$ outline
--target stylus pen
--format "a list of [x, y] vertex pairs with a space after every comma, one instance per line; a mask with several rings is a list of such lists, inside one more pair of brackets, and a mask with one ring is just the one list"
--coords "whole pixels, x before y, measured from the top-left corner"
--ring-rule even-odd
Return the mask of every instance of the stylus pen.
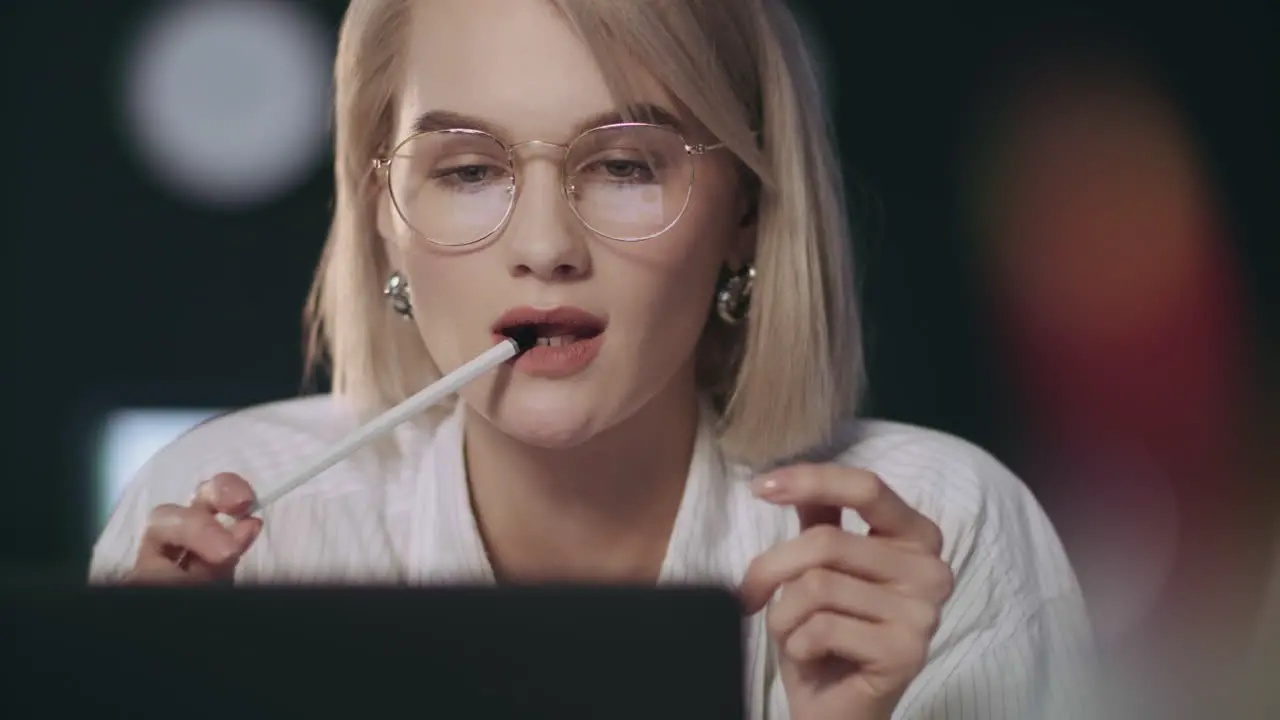
[[[514, 329], [509, 336], [474, 359], [363, 425], [332, 447], [302, 466], [285, 481], [258, 496], [251, 507], [238, 517], [219, 512], [215, 517], [225, 527], [229, 527], [239, 520], [260, 512], [274, 502], [398, 426], [452, 395], [478, 377], [534, 346], [537, 340], [536, 330], [531, 326]], [[178, 563], [183, 567], [189, 560], [189, 552], [184, 552]]]

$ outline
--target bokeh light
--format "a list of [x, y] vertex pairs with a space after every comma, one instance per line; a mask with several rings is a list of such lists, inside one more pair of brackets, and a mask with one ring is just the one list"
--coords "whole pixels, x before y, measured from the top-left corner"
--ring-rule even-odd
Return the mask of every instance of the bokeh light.
[[122, 105], [133, 148], [142, 163], [168, 191], [205, 205], [245, 207], [270, 202], [309, 178], [324, 156], [329, 124], [330, 72], [332, 51], [327, 24], [304, 4], [279, 0], [204, 0], [160, 5], [139, 29], [128, 47], [122, 82]]

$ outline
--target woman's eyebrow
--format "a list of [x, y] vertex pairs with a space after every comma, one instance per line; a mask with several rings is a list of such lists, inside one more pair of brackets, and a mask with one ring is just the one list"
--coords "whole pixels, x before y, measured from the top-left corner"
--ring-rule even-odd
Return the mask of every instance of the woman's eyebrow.
[[[648, 103], [627, 106], [626, 111], [609, 110], [586, 117], [574, 125], [571, 132], [571, 138], [589, 130], [601, 126], [626, 122], [629, 117], [639, 121], [668, 126], [680, 131], [682, 123], [675, 113], [660, 105]], [[461, 129], [481, 131], [500, 138], [510, 138], [510, 132], [502, 125], [481, 117], [448, 110], [438, 109], [424, 112], [417, 117], [411, 126], [414, 133], [420, 133], [444, 130]]]

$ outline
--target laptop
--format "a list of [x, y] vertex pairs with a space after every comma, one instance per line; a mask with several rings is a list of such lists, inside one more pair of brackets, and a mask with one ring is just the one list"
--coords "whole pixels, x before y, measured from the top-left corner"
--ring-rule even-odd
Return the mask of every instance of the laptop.
[[699, 588], [659, 589], [560, 587], [497, 588], [88, 588], [9, 583], [0, 590], [0, 704], [5, 718], [96, 717], [233, 720], [237, 718], [686, 718], [739, 720], [745, 716], [742, 608], [728, 591]]

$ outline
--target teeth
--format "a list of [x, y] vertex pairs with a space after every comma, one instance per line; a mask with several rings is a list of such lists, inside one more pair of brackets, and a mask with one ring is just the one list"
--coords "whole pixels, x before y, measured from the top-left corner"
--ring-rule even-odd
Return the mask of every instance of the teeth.
[[576, 340], [575, 336], [567, 335], [548, 337], [539, 337], [536, 344], [540, 346], [556, 347], [570, 344]]

